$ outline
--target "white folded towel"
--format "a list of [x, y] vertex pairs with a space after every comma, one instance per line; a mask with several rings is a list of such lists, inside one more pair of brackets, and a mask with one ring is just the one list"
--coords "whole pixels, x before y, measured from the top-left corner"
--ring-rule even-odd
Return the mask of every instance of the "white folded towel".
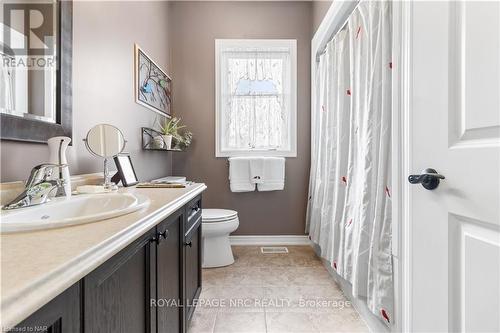
[[250, 181], [250, 159], [247, 157], [230, 157], [229, 160], [229, 172], [230, 188], [232, 192], [248, 192], [255, 191], [255, 184]]
[[282, 190], [284, 189], [285, 175], [285, 158], [281, 157], [265, 157], [263, 161], [263, 182], [256, 185], [259, 192], [260, 191], [269, 191]]
[[264, 181], [263, 177], [264, 167], [264, 162], [265, 158], [263, 157], [253, 157], [251, 158], [250, 159], [250, 181], [255, 184], [262, 184]]

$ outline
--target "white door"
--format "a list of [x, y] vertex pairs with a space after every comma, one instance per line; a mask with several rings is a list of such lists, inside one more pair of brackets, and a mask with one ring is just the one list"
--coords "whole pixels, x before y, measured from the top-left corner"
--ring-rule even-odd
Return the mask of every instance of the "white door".
[[429, 2], [412, 2], [411, 7], [410, 87], [409, 144], [409, 167], [412, 173], [419, 174], [422, 169], [433, 168], [446, 177], [435, 190], [426, 190], [420, 185], [408, 185], [409, 203], [410, 288], [409, 293], [410, 304], [409, 323], [412, 331], [467, 332], [500, 332], [500, 162], [500, 1], [481, 2], [473, 1], [459, 2], [433, 1]]

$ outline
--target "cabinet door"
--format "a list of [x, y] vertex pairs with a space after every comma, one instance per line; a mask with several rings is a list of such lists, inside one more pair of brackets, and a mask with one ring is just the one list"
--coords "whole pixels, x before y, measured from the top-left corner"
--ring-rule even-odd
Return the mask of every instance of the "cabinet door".
[[182, 262], [181, 249], [183, 213], [182, 210], [171, 215], [168, 219], [157, 226], [158, 235], [157, 256], [157, 320], [159, 333], [177, 333], [181, 331], [182, 323], [181, 308], [181, 266]]
[[190, 320], [194, 311], [197, 300], [201, 291], [201, 285], [202, 281], [201, 276], [201, 257], [202, 259], [201, 232], [202, 224], [200, 215], [197, 220], [187, 232], [185, 236], [184, 245], [185, 267], [185, 297], [186, 311], [185, 313], [186, 325]]
[[104, 332], [111, 333], [135, 333], [156, 331], [154, 326], [155, 319], [151, 318], [150, 303], [152, 286], [155, 273], [154, 254], [156, 243], [152, 242], [156, 232], [155, 227], [151, 231], [142, 236], [103, 264], [84, 278], [84, 325], [85, 333], [100, 333]]
[[69, 333], [76, 333], [81, 332], [80, 309], [80, 283], [78, 283], [69, 288], [38, 310], [10, 331], [14, 332], [46, 332]]

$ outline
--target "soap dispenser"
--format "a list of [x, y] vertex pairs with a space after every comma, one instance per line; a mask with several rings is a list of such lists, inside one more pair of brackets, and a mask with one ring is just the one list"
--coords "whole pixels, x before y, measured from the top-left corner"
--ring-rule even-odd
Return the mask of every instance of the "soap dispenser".
[[68, 146], [72, 138], [60, 136], [49, 138], [47, 142], [49, 147], [49, 163], [61, 165], [66, 165], [66, 167], [60, 169], [60, 173], [59, 178], [64, 180], [65, 184], [64, 185], [65, 193], [68, 198], [71, 196], [71, 186], [69, 168], [67, 165], [67, 161], [66, 152]]

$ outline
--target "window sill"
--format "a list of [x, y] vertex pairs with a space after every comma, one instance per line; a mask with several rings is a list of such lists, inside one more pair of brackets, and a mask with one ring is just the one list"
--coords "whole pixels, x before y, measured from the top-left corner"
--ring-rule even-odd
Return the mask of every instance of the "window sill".
[[285, 151], [263, 150], [256, 150], [254, 151], [224, 151], [220, 152], [220, 151], [216, 152], [216, 158], [242, 157], [262, 156], [273, 157], [279, 157], [296, 158], [298, 154], [294, 151]]

